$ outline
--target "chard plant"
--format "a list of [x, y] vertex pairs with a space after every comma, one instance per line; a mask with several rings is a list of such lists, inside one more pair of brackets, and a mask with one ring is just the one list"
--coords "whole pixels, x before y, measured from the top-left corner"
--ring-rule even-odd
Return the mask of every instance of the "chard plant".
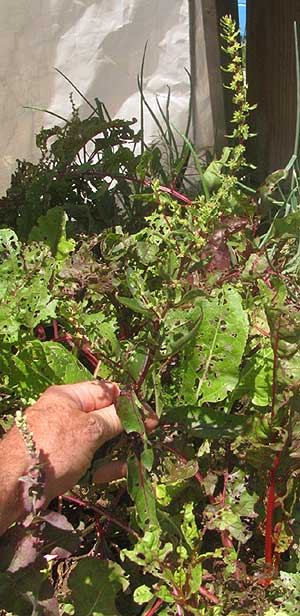
[[[111, 218], [111, 226], [94, 235], [72, 235], [69, 204], [40, 208], [26, 233], [26, 242], [15, 232], [23, 226], [21, 209], [14, 227], [0, 230], [0, 305], [2, 430], [7, 430], [12, 422], [12, 408], [30, 405], [48, 385], [91, 379], [91, 375], [120, 382], [122, 391], [117, 409], [126, 434], [100, 449], [88, 474], [72, 491], [51, 504], [48, 511], [35, 513], [34, 524], [13, 526], [1, 540], [0, 604], [6, 614], [27, 615], [168, 616], [175, 615], [232, 616], [284, 614], [285, 599], [292, 613], [298, 613], [300, 424], [299, 406], [300, 354], [299, 280], [297, 270], [286, 268], [289, 250], [299, 238], [292, 211], [272, 222], [272, 228], [262, 243], [259, 229], [265, 222], [259, 194], [244, 188], [245, 142], [249, 136], [245, 90], [241, 87], [238, 36], [230, 18], [223, 20], [225, 45], [232, 61], [228, 67], [233, 73], [231, 85], [240, 112], [234, 116], [234, 140], [222, 157], [199, 171], [200, 194], [194, 199], [163, 183], [151, 166], [156, 157], [150, 150], [139, 156], [135, 179], [150, 182], [140, 199], [146, 213], [135, 229]], [[128, 477], [103, 488], [92, 484], [90, 477], [103, 462], [122, 458], [128, 461]], [[155, 412], [160, 424], [152, 434], [146, 434], [143, 419]], [[58, 166], [69, 128], [59, 138], [60, 150], [51, 150]], [[113, 135], [106, 125], [101, 148], [105, 151]], [[49, 171], [39, 168], [36, 177], [42, 184]], [[115, 121], [114, 130], [124, 125]], [[31, 442], [24, 426], [24, 438]]]

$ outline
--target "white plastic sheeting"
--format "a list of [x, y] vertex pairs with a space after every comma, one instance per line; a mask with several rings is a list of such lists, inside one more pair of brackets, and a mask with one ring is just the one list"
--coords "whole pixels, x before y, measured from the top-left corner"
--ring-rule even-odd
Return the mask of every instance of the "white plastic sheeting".
[[[0, 0], [0, 63], [1, 85], [0, 94], [1, 124], [0, 193], [4, 193], [10, 182], [10, 176], [15, 167], [15, 158], [36, 160], [38, 152], [35, 146], [35, 134], [42, 127], [51, 126], [56, 120], [48, 114], [26, 109], [22, 106], [32, 106], [47, 109], [66, 117], [70, 114], [69, 95], [73, 87], [53, 69], [58, 68], [72, 80], [89, 101], [97, 97], [105, 103], [112, 116], [126, 118], [139, 117], [139, 94], [137, 84], [145, 42], [148, 41], [144, 75], [144, 89], [148, 102], [155, 108], [157, 95], [162, 103], [166, 100], [168, 84], [172, 92], [171, 112], [172, 120], [178, 128], [182, 129], [186, 121], [189, 97], [189, 84], [185, 69], [190, 67], [189, 46], [189, 21], [188, 0]], [[86, 104], [78, 94], [74, 93], [74, 101], [81, 109], [82, 118], [89, 112]], [[156, 134], [153, 122], [148, 116], [145, 131], [146, 141]]]

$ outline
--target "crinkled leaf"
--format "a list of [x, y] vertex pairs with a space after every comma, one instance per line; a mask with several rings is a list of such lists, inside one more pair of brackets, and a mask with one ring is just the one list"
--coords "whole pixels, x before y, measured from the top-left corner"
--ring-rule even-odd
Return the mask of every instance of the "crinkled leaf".
[[40, 562], [36, 564], [36, 568], [28, 567], [20, 574], [16, 573], [15, 574], [5, 573], [0, 574], [0, 607], [15, 616], [59, 616], [59, 612], [57, 599], [53, 595], [53, 589], [43, 573], [38, 569], [45, 568], [46, 563]]
[[227, 530], [233, 538], [238, 540], [243, 544], [247, 542], [251, 536], [251, 532], [248, 531], [244, 522], [243, 522], [238, 514], [233, 512], [232, 510], [223, 508], [218, 511], [212, 511], [212, 507], [208, 506], [206, 509], [207, 521], [207, 526], [210, 530], [214, 530], [223, 531]]
[[171, 356], [176, 354], [188, 344], [188, 342], [196, 338], [197, 331], [202, 320], [202, 313], [201, 306], [197, 304], [192, 309], [184, 307], [180, 308], [176, 308], [168, 310], [164, 318], [163, 325], [164, 332], [161, 347], [161, 351], [166, 356]]
[[33, 245], [23, 248], [14, 234], [10, 234], [8, 229], [0, 234], [0, 251], [2, 245], [2, 260], [0, 260], [0, 334], [5, 341], [12, 342], [17, 341], [20, 335], [25, 336], [27, 330], [32, 330], [42, 321], [46, 321], [56, 316], [57, 301], [53, 297], [48, 287], [53, 273], [54, 260], [50, 256], [47, 247]]
[[13, 573], [34, 563], [42, 550], [43, 546], [43, 541], [32, 533], [23, 527], [11, 527], [4, 535], [1, 539], [0, 545], [1, 551], [1, 559], [0, 568], [3, 572], [7, 570]]
[[45, 577], [44, 571], [47, 567], [47, 563], [43, 556], [47, 550], [43, 535], [39, 532], [21, 527], [13, 527], [7, 531], [1, 540], [1, 568], [3, 572], [0, 576], [0, 606], [16, 616], [58, 616], [58, 604], [53, 594], [53, 588]]
[[268, 175], [264, 181], [264, 183], [259, 187], [259, 191], [262, 196], [265, 197], [272, 193], [280, 182], [287, 177], [287, 170], [284, 168], [275, 171]]
[[148, 354], [147, 350], [141, 347], [136, 348], [131, 350], [130, 354], [126, 363], [126, 368], [134, 380], [137, 382], [140, 373], [145, 363]]
[[182, 461], [177, 459], [175, 462], [170, 459], [165, 459], [165, 472], [167, 473], [164, 478], [165, 483], [172, 483], [181, 482], [190, 478], [193, 477], [198, 470], [198, 463], [196, 460]]
[[138, 241], [136, 244], [136, 249], [139, 259], [144, 265], [148, 265], [152, 263], [156, 260], [157, 256], [157, 254], [159, 251], [159, 247], [156, 245], [152, 243], [144, 241]]
[[281, 450], [282, 446], [280, 441], [271, 445], [267, 445], [259, 443], [253, 443], [246, 453], [246, 460], [248, 464], [249, 464], [265, 475], [266, 471], [270, 470], [273, 466], [275, 455]]

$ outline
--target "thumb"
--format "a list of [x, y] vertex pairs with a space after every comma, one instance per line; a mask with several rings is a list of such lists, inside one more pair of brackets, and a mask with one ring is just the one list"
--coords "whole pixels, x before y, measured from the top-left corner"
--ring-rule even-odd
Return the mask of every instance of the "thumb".
[[116, 399], [120, 392], [118, 385], [114, 382], [104, 381], [88, 381], [64, 385], [52, 385], [43, 393], [35, 404], [36, 407], [42, 406], [46, 403], [56, 406], [64, 402], [70, 407], [88, 413], [112, 404]]

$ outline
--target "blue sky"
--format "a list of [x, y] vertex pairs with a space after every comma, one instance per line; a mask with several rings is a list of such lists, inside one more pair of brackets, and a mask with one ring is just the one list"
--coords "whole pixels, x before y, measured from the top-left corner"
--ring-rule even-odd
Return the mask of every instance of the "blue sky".
[[240, 28], [242, 36], [245, 32], [246, 20], [246, 0], [238, 0], [239, 16]]

